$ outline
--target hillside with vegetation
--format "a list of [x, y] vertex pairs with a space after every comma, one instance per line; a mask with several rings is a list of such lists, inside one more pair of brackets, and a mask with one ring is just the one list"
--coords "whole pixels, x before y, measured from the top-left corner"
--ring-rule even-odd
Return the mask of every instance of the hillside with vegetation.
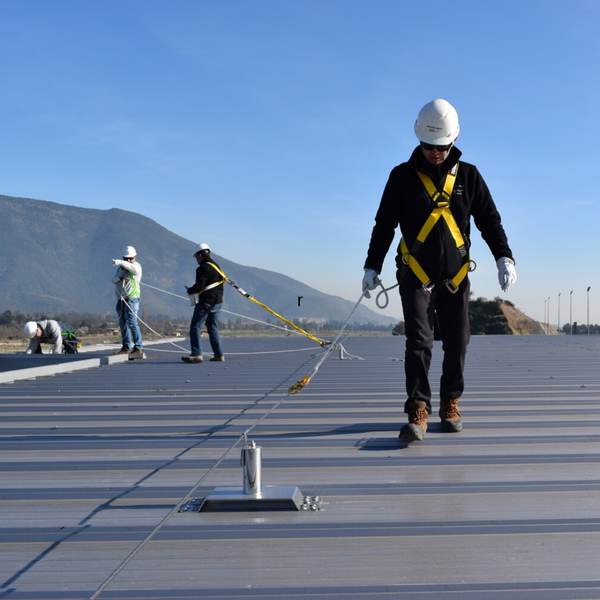
[[531, 335], [550, 334], [554, 335], [558, 333], [552, 325], [543, 324], [529, 317], [517, 308], [509, 301], [497, 297], [492, 300], [487, 300], [483, 298], [479, 298], [470, 301], [470, 316], [471, 334], [476, 335]]

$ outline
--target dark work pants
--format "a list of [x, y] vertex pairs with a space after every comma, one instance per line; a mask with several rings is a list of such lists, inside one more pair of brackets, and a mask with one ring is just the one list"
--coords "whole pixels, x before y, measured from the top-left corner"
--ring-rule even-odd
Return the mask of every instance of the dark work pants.
[[405, 364], [407, 400], [405, 406], [405, 413], [411, 400], [418, 400], [426, 402], [428, 411], [431, 415], [431, 389], [428, 376], [431, 362], [434, 337], [434, 325], [436, 329], [436, 339], [442, 339], [443, 361], [440, 388], [440, 399], [444, 400], [461, 398], [464, 388], [464, 378], [463, 374], [467, 348], [470, 337], [468, 306], [470, 285], [467, 277], [460, 285], [458, 291], [454, 294], [449, 291], [443, 281], [436, 284], [430, 293], [423, 289], [421, 283], [412, 272], [408, 272], [400, 284], [400, 294], [404, 313], [406, 340]]

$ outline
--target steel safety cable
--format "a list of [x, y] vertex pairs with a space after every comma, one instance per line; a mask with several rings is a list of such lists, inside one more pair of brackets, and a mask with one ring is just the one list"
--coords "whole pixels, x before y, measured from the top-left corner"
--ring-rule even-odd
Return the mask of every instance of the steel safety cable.
[[[169, 340], [151, 328], [149, 324], [144, 321], [136, 314], [137, 320], [139, 321], [153, 333], [166, 342], [172, 344], [172, 345], [186, 353], [189, 351], [184, 348]], [[128, 301], [121, 296], [121, 299], [127, 306], [132, 312], [134, 312]]]
[[[310, 337], [323, 346], [330, 343], [326, 340], [320, 340], [312, 336], [300, 328], [285, 319], [252, 297], [248, 295], [242, 290], [243, 294], [244, 295], [270, 312], [282, 320], [290, 324], [293, 328], [292, 330], [272, 323], [270, 323], [223, 309], [220, 311], [229, 314], [270, 327], [284, 331], [287, 333], [293, 333]], [[152, 289], [183, 299], [189, 300], [189, 298], [142, 282], [141, 284]], [[237, 286], [237, 292], [241, 289]], [[232, 285], [228, 279], [228, 283]]]
[[350, 314], [342, 326], [336, 337], [312, 371], [309, 375], [305, 376], [302, 380], [298, 381], [288, 390], [290, 394], [295, 394], [302, 390], [311, 380], [318, 371], [320, 367], [332, 352], [338, 347], [337, 343], [350, 320], [366, 295], [368, 291], [364, 291], [355, 305]]
[[323, 347], [327, 347], [330, 343], [328, 340], [321, 340], [302, 329], [267, 306], [255, 298], [236, 284], [233, 280], [227, 279], [227, 282], [243, 296], [260, 306], [297, 331], [308, 337]]
[[233, 443], [200, 478], [189, 491], [169, 512], [154, 528], [130, 553], [115, 569], [95, 591], [89, 598], [89, 600], [97, 600], [103, 592], [125, 568], [145, 546], [149, 542], [156, 536], [165, 524], [174, 514], [180, 510], [181, 506], [191, 499], [200, 486], [222, 463], [231, 451], [235, 449], [241, 441], [283, 403], [292, 393], [289, 389], [286, 394], [240, 435]]
[[102, 593], [144, 547], [147, 543], [153, 539], [164, 525], [179, 509], [183, 504], [191, 498], [198, 488], [206, 479], [224, 460], [231, 451], [254, 429], [261, 423], [286, 400], [306, 386], [318, 371], [320, 367], [336, 347], [338, 341], [350, 320], [365, 296], [366, 292], [363, 292], [335, 339], [327, 349], [309, 376], [304, 377], [302, 381], [298, 382], [288, 389], [287, 393], [248, 428], [234, 442], [215, 463], [194, 485], [190, 490], [156, 526], [121, 563], [97, 589], [88, 600], [97, 600]]

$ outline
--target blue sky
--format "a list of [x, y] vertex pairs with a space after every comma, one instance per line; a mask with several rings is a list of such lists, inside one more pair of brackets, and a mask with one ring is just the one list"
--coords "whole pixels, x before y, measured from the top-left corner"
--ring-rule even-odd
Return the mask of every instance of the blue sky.
[[[323, 291], [358, 301], [364, 260], [376, 210], [390, 169], [407, 159], [417, 143], [412, 127], [420, 107], [438, 96], [452, 102], [460, 115], [461, 133], [457, 143], [466, 161], [477, 164], [500, 210], [517, 263], [519, 281], [505, 297], [534, 318], [542, 320], [548, 306], [552, 323], [558, 322], [558, 300], [561, 293], [560, 323], [569, 321], [570, 299], [574, 321], [586, 322], [586, 289], [590, 286], [590, 322], [600, 322], [599, 193], [596, 183], [600, 153], [596, 135], [600, 125], [600, 2], [593, 0], [446, 1], [362, 0], [87, 0], [0, 1], [0, 58], [2, 133], [0, 149], [0, 193], [98, 209], [118, 207], [143, 214], [189, 240], [208, 242], [218, 254], [236, 262], [283, 273]], [[502, 296], [492, 255], [474, 231], [472, 255], [479, 267], [471, 276], [474, 297]], [[386, 286], [394, 285], [395, 240], [382, 274]], [[402, 319], [396, 289], [386, 313]]]

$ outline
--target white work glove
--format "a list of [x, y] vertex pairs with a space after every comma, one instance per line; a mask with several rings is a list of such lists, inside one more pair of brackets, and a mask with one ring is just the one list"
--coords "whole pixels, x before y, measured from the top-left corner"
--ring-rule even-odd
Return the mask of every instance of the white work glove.
[[497, 260], [498, 278], [501, 289], [505, 292], [508, 292], [515, 283], [517, 279], [517, 275], [514, 262], [511, 258], [503, 257]]
[[363, 278], [362, 285], [362, 289], [364, 294], [366, 298], [370, 298], [371, 296], [369, 292], [371, 290], [373, 290], [381, 283], [378, 277], [378, 272], [373, 269], [369, 269], [365, 268], [364, 270], [365, 272]]
[[118, 264], [120, 267], [121, 261], [122, 260], [116, 259], [112, 259], [113, 266], [117, 266]]

